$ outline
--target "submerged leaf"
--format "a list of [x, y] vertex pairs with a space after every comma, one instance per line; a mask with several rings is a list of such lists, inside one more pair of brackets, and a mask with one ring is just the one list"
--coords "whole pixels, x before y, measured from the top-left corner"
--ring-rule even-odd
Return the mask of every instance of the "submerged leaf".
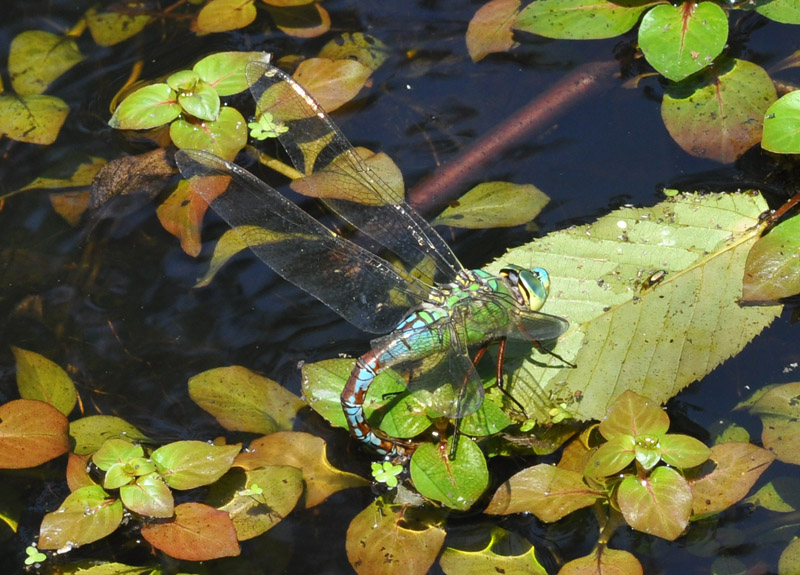
[[772, 388], [757, 400], [751, 408], [751, 412], [761, 418], [763, 427], [761, 439], [765, 448], [769, 449], [779, 460], [797, 465], [800, 461], [800, 382], [782, 385]]
[[9, 49], [8, 68], [13, 89], [20, 96], [38, 95], [46, 91], [52, 82], [84, 58], [73, 38], [63, 37], [44, 31], [30, 30], [19, 33], [13, 40]]
[[69, 112], [69, 106], [58, 97], [46, 95], [35, 95], [20, 97], [9, 94], [2, 94], [0, 98], [0, 133], [16, 141], [45, 145], [50, 145], [55, 141]]
[[751, 193], [705, 195], [687, 194], [671, 198], [651, 208], [622, 208], [594, 223], [561, 231], [514, 250], [486, 269], [493, 272], [508, 264], [545, 267], [551, 276], [551, 293], [542, 311], [568, 318], [571, 329], [561, 337], [554, 351], [576, 366], [571, 368], [558, 358], [533, 352], [533, 361], [524, 362], [508, 390], [523, 405], [528, 415], [540, 422], [548, 422], [556, 405], [580, 419], [602, 419], [611, 402], [629, 388], [659, 405], [739, 351], [781, 312], [781, 306], [741, 308], [738, 304], [747, 254], [759, 235], [759, 215], [768, 207], [760, 195]]
[[344, 33], [328, 42], [319, 52], [318, 57], [333, 60], [355, 60], [372, 70], [376, 70], [383, 64], [390, 54], [389, 48], [377, 38], [371, 35], [358, 32], [353, 33]]
[[507, 182], [488, 182], [477, 186], [469, 191], [441, 213], [431, 224], [436, 225], [444, 225], [463, 228], [476, 229], [518, 226], [532, 221], [548, 203], [550, 198], [533, 185], [520, 185]]
[[101, 46], [111, 46], [122, 42], [134, 36], [143, 30], [154, 17], [148, 14], [127, 13], [123, 7], [120, 11], [101, 12], [94, 8], [90, 8], [85, 15], [90, 32], [95, 42]]

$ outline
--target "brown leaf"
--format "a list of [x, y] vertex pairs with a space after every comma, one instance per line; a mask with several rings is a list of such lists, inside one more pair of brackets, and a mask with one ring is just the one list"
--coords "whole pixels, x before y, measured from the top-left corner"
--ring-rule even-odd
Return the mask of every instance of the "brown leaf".
[[91, 207], [95, 209], [103, 205], [111, 199], [118, 196], [141, 195], [151, 199], [160, 193], [164, 188], [166, 181], [176, 173], [176, 168], [166, 159], [166, 150], [162, 147], [137, 156], [129, 156], [113, 160], [101, 168], [92, 182], [92, 194]]
[[68, 433], [68, 420], [63, 414], [49, 404], [37, 400], [19, 399], [0, 406], [0, 468], [15, 469], [34, 467], [61, 455], [69, 450]]
[[200, 503], [192, 502], [175, 506], [175, 520], [166, 523], [143, 526], [140, 533], [151, 545], [175, 558], [192, 561], [203, 561], [222, 557], [239, 556], [240, 550], [233, 524], [228, 513]]

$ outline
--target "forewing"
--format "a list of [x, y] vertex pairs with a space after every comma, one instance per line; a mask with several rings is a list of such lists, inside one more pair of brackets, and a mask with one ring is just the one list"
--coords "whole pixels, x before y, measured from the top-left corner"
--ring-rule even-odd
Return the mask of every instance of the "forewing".
[[556, 339], [568, 330], [569, 322], [564, 318], [540, 312], [528, 311], [513, 307], [511, 311], [512, 317], [507, 334], [508, 338], [533, 342], [542, 342]]
[[190, 181], [192, 188], [233, 228], [260, 259], [284, 278], [313, 295], [357, 327], [372, 333], [387, 333], [401, 320], [409, 308], [426, 299], [429, 288], [379, 257], [334, 233], [251, 173], [210, 153], [194, 150], [183, 150], [176, 153], [176, 162], [184, 178]]
[[289, 129], [278, 137], [296, 168], [306, 175], [327, 173], [335, 183], [325, 195], [318, 195], [332, 211], [404, 260], [411, 267], [417, 266], [426, 257], [431, 259], [439, 273], [436, 281], [445, 282], [453, 280], [462, 266], [439, 234], [371, 169], [365, 164], [349, 142], [312, 96], [288, 75], [276, 67], [262, 62], [251, 62], [245, 71], [260, 117], [269, 113], [274, 121], [282, 123]]

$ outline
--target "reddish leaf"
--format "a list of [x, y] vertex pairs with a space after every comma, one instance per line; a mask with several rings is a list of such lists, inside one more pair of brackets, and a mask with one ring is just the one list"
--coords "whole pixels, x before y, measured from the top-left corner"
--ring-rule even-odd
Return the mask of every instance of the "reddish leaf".
[[96, 484], [89, 474], [87, 468], [91, 455], [78, 455], [74, 453], [69, 453], [66, 474], [67, 483], [70, 491], [74, 491], [82, 487], [90, 486]]
[[112, 498], [98, 484], [80, 488], [69, 495], [57, 510], [45, 516], [40, 526], [39, 549], [67, 549], [99, 540], [116, 530], [122, 520], [123, 507], [121, 502]]
[[515, 22], [520, 6], [520, 0], [491, 0], [480, 8], [475, 14], [469, 24], [465, 37], [469, 54], [474, 63], [491, 53], [509, 51], [515, 44], [513, 37], [512, 26]]
[[22, 399], [9, 402], [0, 406], [0, 468], [15, 469], [34, 467], [61, 455], [69, 450], [68, 433], [68, 419], [54, 407], [41, 401]]
[[141, 530], [142, 535], [151, 545], [175, 558], [192, 561], [203, 561], [222, 557], [239, 556], [240, 550], [233, 524], [228, 514], [203, 504], [191, 502], [175, 506], [175, 520], [166, 523], [144, 526]]
[[595, 548], [588, 556], [581, 557], [568, 562], [559, 571], [559, 575], [642, 575], [643, 569], [636, 557], [627, 551], [612, 549], [604, 546]]
[[682, 534], [688, 524], [692, 506], [692, 492], [686, 480], [674, 469], [666, 467], [658, 467], [647, 477], [643, 479], [633, 476], [628, 476], [620, 483], [617, 493], [617, 501], [621, 512], [630, 526], [639, 531], [667, 539], [673, 540]]

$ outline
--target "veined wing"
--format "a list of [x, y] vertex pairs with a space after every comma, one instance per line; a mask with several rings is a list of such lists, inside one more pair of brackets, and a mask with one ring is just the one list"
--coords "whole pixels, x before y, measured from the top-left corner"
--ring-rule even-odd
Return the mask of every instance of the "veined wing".
[[[446, 243], [432, 227], [385, 183], [374, 171], [368, 168], [346, 138], [313, 97], [291, 77], [276, 67], [262, 62], [251, 62], [246, 69], [246, 74], [260, 117], [269, 114], [289, 129], [278, 137], [296, 168], [305, 174], [326, 172], [333, 176], [337, 184], [333, 198], [330, 194], [320, 198], [332, 211], [394, 253], [413, 267], [427, 257], [431, 258], [440, 275], [436, 279], [444, 283], [453, 280], [462, 266]], [[306, 165], [309, 160], [315, 165]]]
[[283, 277], [313, 295], [357, 327], [372, 333], [388, 333], [404, 316], [409, 308], [427, 299], [430, 287], [406, 274], [383, 259], [334, 233], [251, 173], [210, 153], [194, 150], [183, 150], [176, 153], [176, 162], [184, 178], [239, 235], [259, 258]]
[[569, 323], [565, 318], [536, 311], [524, 310], [517, 308], [513, 308], [513, 316], [507, 335], [508, 338], [529, 341], [546, 341], [553, 340], [559, 337], [569, 329]]

